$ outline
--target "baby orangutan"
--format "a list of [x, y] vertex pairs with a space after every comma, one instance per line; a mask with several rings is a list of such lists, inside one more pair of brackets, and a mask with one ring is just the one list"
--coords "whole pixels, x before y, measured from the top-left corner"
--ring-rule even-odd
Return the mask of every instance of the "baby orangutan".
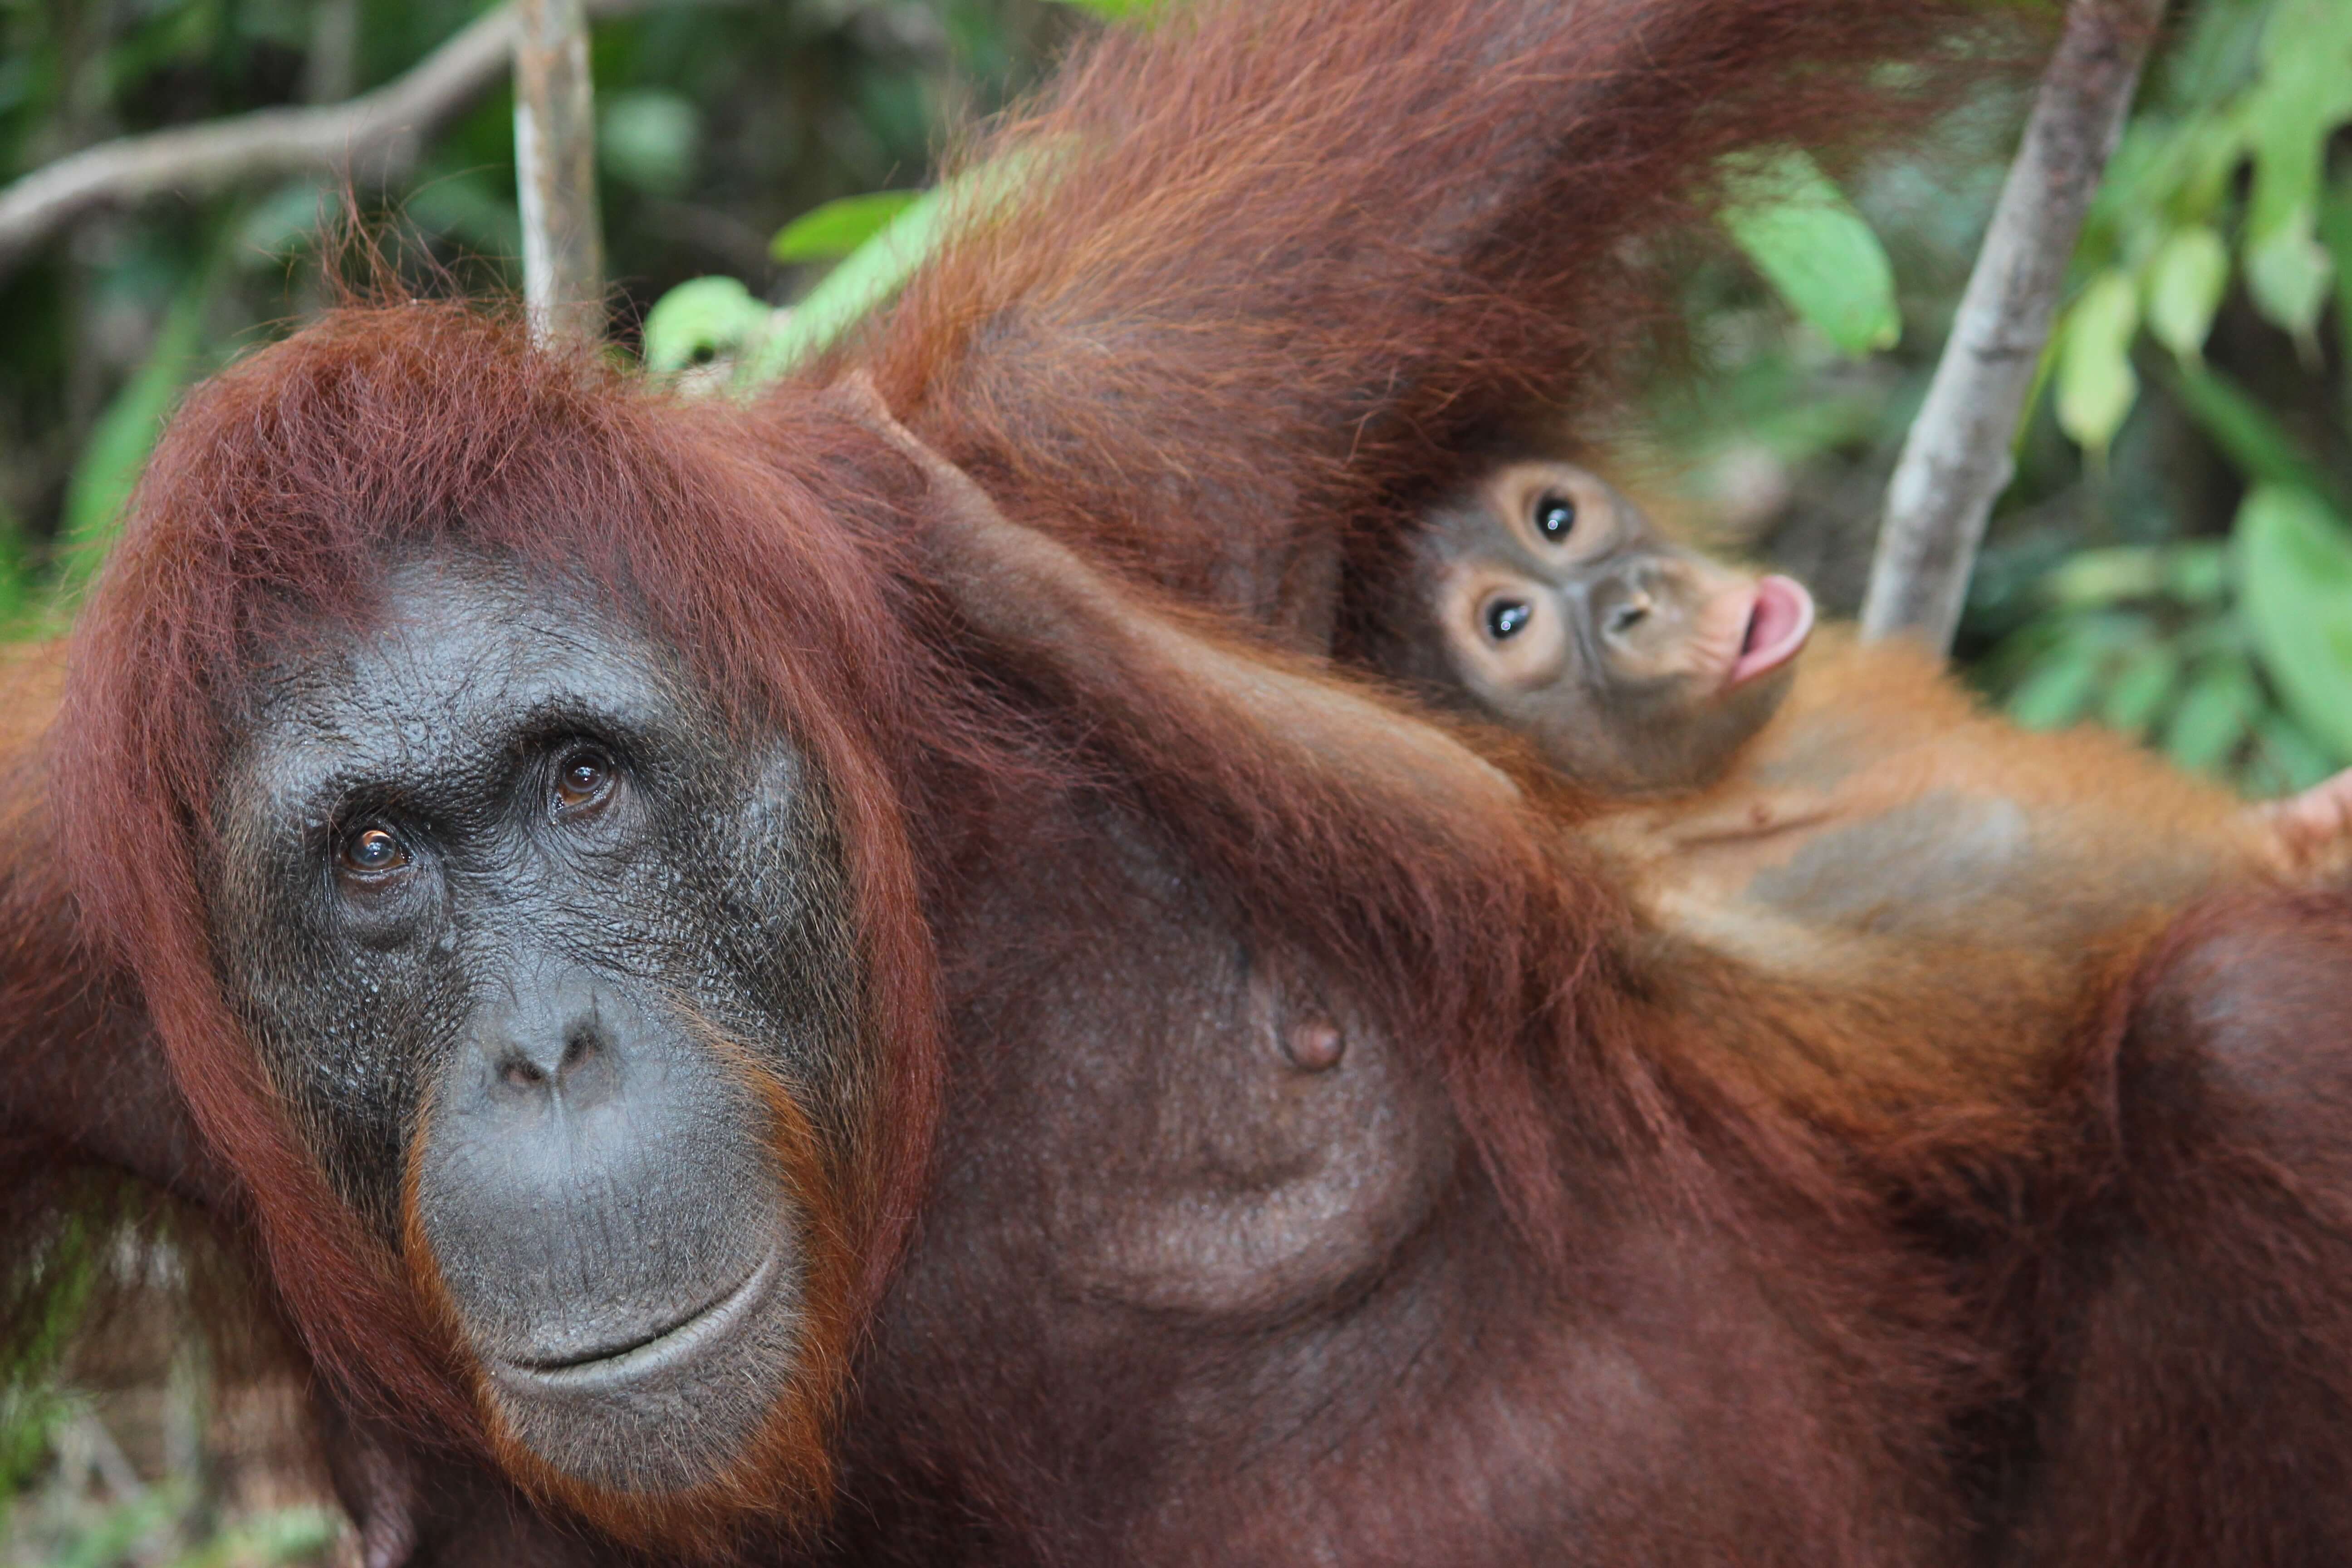
[[1897, 642], [1862, 647], [1845, 635], [1814, 637], [1812, 599], [1790, 578], [1744, 574], [1669, 542], [1624, 498], [1591, 471], [1561, 461], [1508, 461], [1429, 510], [1391, 626], [1388, 671], [1522, 734], [1558, 774], [1611, 804], [1586, 831], [1627, 857], [1654, 911], [1671, 928], [1769, 965], [1831, 963], [1850, 973], [1854, 946], [1922, 938], [2009, 952], [2085, 942], [2232, 880], [2305, 876], [2342, 847], [2349, 786], [2339, 777], [2291, 802], [2252, 810], [2109, 733], [2029, 733], [1986, 712], [1922, 650]]
[[1563, 462], [1507, 463], [1433, 510], [1413, 574], [1421, 603], [1402, 617], [1402, 657], [1393, 672], [1462, 698], [1534, 742], [1562, 775], [1612, 796], [1688, 789], [1716, 780], [1780, 706], [1813, 625], [1813, 604], [1804, 587], [1786, 576], [1747, 577], [1663, 539], [1642, 513], [1595, 475]]

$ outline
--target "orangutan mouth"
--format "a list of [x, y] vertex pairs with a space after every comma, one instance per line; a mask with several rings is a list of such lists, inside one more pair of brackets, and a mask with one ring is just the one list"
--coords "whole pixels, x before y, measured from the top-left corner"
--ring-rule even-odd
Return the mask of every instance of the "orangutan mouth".
[[1727, 673], [1727, 685], [1737, 686], [1784, 666], [1804, 647], [1815, 622], [1815, 606], [1808, 591], [1795, 580], [1780, 574], [1769, 574], [1758, 581], [1740, 649]]
[[711, 1343], [725, 1339], [738, 1324], [759, 1310], [772, 1289], [779, 1268], [777, 1255], [771, 1251], [746, 1278], [717, 1298], [667, 1323], [590, 1350], [545, 1358], [507, 1357], [507, 1365], [535, 1379], [558, 1384], [616, 1384], [676, 1366]]

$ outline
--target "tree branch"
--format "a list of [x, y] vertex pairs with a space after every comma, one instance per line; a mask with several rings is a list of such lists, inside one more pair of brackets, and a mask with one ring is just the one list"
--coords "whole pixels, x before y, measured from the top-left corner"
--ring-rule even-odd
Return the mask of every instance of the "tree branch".
[[[198, 197], [244, 182], [310, 173], [340, 174], [359, 187], [375, 187], [399, 179], [414, 165], [431, 134], [506, 74], [513, 53], [515, 20], [511, 5], [502, 5], [467, 26], [403, 76], [374, 90], [330, 107], [268, 109], [233, 118], [119, 139], [82, 150], [32, 172], [0, 191], [0, 273], [47, 237], [86, 211], [172, 194]], [[644, 7], [648, 0], [583, 0], [591, 16], [621, 15]]]
[[2084, 215], [2124, 127], [2147, 49], [2163, 14], [2163, 0], [2074, 0], [1922, 409], [1911, 428], [1892, 479], [1861, 621], [1866, 640], [1904, 633], [1948, 651], [1989, 511], [2013, 475], [2011, 444], [2051, 325]]
[[515, 0], [518, 26], [515, 48], [515, 142], [527, 317], [539, 339], [600, 340], [604, 327], [600, 221], [595, 177], [595, 140], [587, 26], [581, 0]]

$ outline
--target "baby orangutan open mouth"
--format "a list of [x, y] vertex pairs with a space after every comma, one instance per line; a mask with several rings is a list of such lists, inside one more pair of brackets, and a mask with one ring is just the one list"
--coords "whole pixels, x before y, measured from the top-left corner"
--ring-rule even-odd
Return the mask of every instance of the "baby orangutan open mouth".
[[1800, 653], [1811, 636], [1815, 617], [1815, 605], [1803, 584], [1778, 574], [1762, 576], [1755, 585], [1743, 641], [1727, 672], [1727, 683], [1734, 687], [1785, 666]]

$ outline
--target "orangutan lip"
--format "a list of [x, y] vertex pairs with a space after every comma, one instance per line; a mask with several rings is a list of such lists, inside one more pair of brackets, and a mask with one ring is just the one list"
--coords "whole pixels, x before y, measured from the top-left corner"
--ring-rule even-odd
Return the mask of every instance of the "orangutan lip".
[[767, 1294], [777, 1268], [777, 1255], [771, 1251], [750, 1275], [728, 1292], [671, 1323], [642, 1336], [579, 1354], [548, 1359], [504, 1358], [507, 1367], [541, 1382], [559, 1383], [625, 1379], [664, 1366], [691, 1354], [703, 1343], [722, 1334], [751, 1311]]

